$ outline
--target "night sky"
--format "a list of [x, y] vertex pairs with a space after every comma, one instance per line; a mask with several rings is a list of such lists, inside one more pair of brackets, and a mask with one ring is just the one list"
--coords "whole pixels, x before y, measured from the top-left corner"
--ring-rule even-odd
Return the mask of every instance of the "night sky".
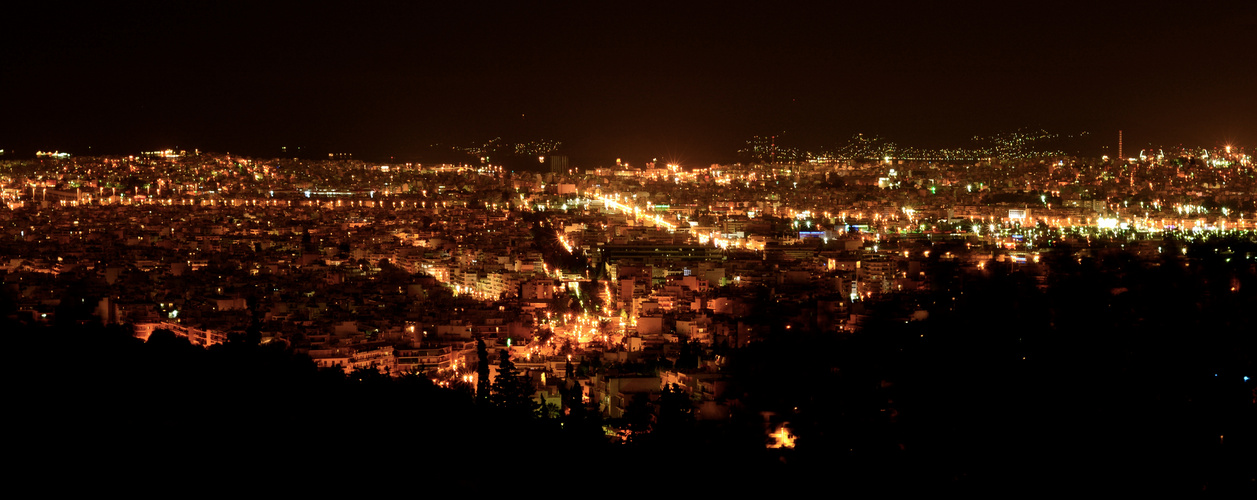
[[282, 145], [312, 153], [349, 152], [366, 159], [450, 160], [449, 147], [500, 137], [508, 141], [552, 139], [579, 165], [610, 165], [618, 156], [637, 163], [655, 156], [692, 165], [731, 161], [741, 142], [753, 135], [779, 135], [805, 148], [840, 143], [856, 132], [880, 135], [902, 144], [926, 147], [963, 146], [970, 136], [1033, 127], [1060, 133], [1091, 132], [1095, 154], [1123, 128], [1128, 149], [1146, 144], [1208, 146], [1229, 143], [1257, 147], [1257, 1], [1116, 4], [1111, 2], [873, 3], [700, 2], [684, 4], [630, 2], [546, 3], [402, 2], [397, 3], [321, 2], [107, 3], [31, 2], [3, 7], [0, 68], [0, 147], [23, 157], [40, 148], [78, 154], [124, 154], [175, 147], [273, 157]]

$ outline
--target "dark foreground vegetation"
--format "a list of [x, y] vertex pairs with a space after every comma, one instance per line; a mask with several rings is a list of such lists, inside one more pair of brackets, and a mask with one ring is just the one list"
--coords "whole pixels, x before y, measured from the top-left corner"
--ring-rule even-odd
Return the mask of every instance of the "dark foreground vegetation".
[[[503, 407], [504, 398], [476, 399], [469, 388], [441, 389], [419, 376], [392, 378], [371, 372], [319, 371], [309, 358], [245, 335], [205, 350], [164, 332], [143, 343], [122, 327], [106, 327], [68, 314], [55, 326], [31, 326], [8, 319], [2, 330], [10, 346], [7, 405], [10, 455], [19, 457], [18, 478], [60, 477], [54, 488], [138, 489], [165, 487], [234, 489], [258, 485], [277, 491], [402, 493], [515, 491], [554, 494], [808, 491], [819, 486], [832, 493], [975, 492], [1012, 495], [1050, 491], [1248, 493], [1257, 488], [1257, 361], [1257, 275], [1248, 254], [1213, 255], [1193, 249], [1147, 263], [1120, 252], [1089, 258], [1048, 258], [1045, 288], [1017, 269], [996, 266], [987, 273], [935, 285], [926, 321], [904, 321], [891, 304], [873, 310], [860, 333], [844, 335], [778, 328], [768, 338], [738, 350], [717, 349], [735, 383], [727, 396], [737, 403], [728, 422], [697, 421], [688, 398], [667, 390], [657, 400], [636, 402], [625, 422], [603, 422], [595, 408], [574, 404], [559, 413]], [[767, 449], [766, 433], [783, 424], [797, 437], [794, 449]], [[602, 429], [612, 423], [628, 430], [628, 444], [612, 444]], [[767, 318], [789, 316], [777, 306], [764, 304]]]

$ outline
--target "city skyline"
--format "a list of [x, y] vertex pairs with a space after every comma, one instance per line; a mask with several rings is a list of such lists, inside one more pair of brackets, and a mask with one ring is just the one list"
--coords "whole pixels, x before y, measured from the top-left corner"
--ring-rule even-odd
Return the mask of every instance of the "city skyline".
[[[226, 481], [257, 476], [211, 449], [267, 454], [266, 470], [293, 470], [275, 480], [285, 488], [323, 487], [300, 473], [313, 455], [335, 475], [383, 434], [378, 477], [479, 477], [485, 465], [550, 449], [611, 471], [565, 480], [583, 489], [605, 486], [625, 474], [656, 474], [660, 457], [686, 462], [682, 490], [832, 486], [838, 475], [842, 491], [1018, 490], [1037, 484], [1171, 491], [1243, 491], [1254, 479], [1239, 458], [1252, 448], [1254, 330], [1250, 311], [1257, 302], [1257, 200], [1252, 155], [1233, 149], [1161, 153], [1127, 162], [1071, 157], [965, 161], [888, 160], [724, 165], [683, 169], [674, 165], [512, 172], [499, 166], [381, 163], [337, 158], [314, 161], [166, 151], [124, 157], [62, 156], [0, 161], [0, 323], [17, 353], [59, 353], [15, 357], [16, 373], [51, 372], [50, 383], [18, 386], [19, 425], [39, 435], [38, 448], [106, 453], [121, 447], [171, 457], [169, 480], [186, 484], [227, 463]], [[87, 474], [130, 478], [136, 470], [126, 461], [85, 468]], [[563, 477], [569, 470], [558, 464], [535, 473]], [[1057, 468], [1062, 447], [1081, 457]], [[468, 488], [500, 488], [500, 482], [477, 482]]]
[[747, 497], [818, 492], [885, 495], [1108, 491], [1178, 494], [1254, 491], [1257, 407], [1257, 100], [1256, 3], [689, 3], [161, 2], [89, 3], [30, 2], [4, 9], [0, 66], [0, 329], [5, 335], [19, 482], [45, 490], [201, 492], [200, 488], [384, 495], [432, 490], [506, 497], [541, 492]]

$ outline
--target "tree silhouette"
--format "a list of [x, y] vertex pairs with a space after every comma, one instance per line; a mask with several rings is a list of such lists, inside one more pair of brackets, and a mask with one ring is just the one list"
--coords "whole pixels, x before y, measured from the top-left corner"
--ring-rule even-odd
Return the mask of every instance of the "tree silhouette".
[[489, 362], [487, 348], [482, 338], [477, 340], [477, 353], [478, 357], [477, 372], [477, 382], [475, 399], [478, 405], [487, 405], [490, 401], [489, 370]]
[[562, 411], [564, 415], [571, 415], [576, 412], [583, 406], [583, 392], [579, 384], [575, 379], [575, 370], [570, 358], [565, 365], [565, 378], [564, 383], [561, 387], [562, 405]]
[[317, 246], [313, 243], [311, 234], [308, 228], [303, 228], [302, 233], [302, 237], [301, 241], [304, 254], [305, 253], [317, 253]]
[[532, 398], [533, 392], [531, 383], [521, 376], [510, 357], [509, 351], [502, 349], [499, 354], [499, 370], [496, 378], [491, 385], [492, 394], [491, 400], [495, 406], [511, 414], [530, 417], [535, 415], [538, 409], [538, 404]]
[[665, 388], [661, 393], [657, 404], [658, 410], [658, 417], [654, 430], [654, 434], [663, 439], [674, 440], [691, 428], [694, 422], [693, 405], [689, 395], [680, 387], [674, 383]]
[[650, 393], [635, 393], [625, 409], [623, 417], [629, 431], [629, 442], [638, 441], [651, 432], [655, 418], [655, 405], [651, 400]]

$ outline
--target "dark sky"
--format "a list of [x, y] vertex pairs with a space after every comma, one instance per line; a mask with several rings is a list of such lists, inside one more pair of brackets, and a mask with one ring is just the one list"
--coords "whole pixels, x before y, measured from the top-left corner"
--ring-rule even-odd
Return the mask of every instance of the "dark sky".
[[695, 164], [731, 160], [740, 142], [754, 134], [785, 134], [793, 144], [812, 147], [837, 143], [857, 132], [880, 135], [904, 144], [932, 147], [965, 144], [969, 136], [1030, 127], [1065, 133], [1088, 131], [1108, 144], [1124, 128], [1127, 148], [1151, 143], [1213, 146], [1225, 142], [1257, 147], [1257, 2], [995, 2], [813, 2], [805, 3], [673, 2], [521, 2], [509, 6], [476, 2], [327, 3], [312, 2], [201, 2], [95, 3], [25, 2], [0, 8], [0, 147], [23, 154], [38, 148], [119, 154], [171, 146], [274, 156], [282, 145], [320, 152], [343, 151], [370, 158], [431, 156], [429, 144], [463, 144], [491, 138], [560, 140], [573, 160], [585, 166], [660, 156]]

